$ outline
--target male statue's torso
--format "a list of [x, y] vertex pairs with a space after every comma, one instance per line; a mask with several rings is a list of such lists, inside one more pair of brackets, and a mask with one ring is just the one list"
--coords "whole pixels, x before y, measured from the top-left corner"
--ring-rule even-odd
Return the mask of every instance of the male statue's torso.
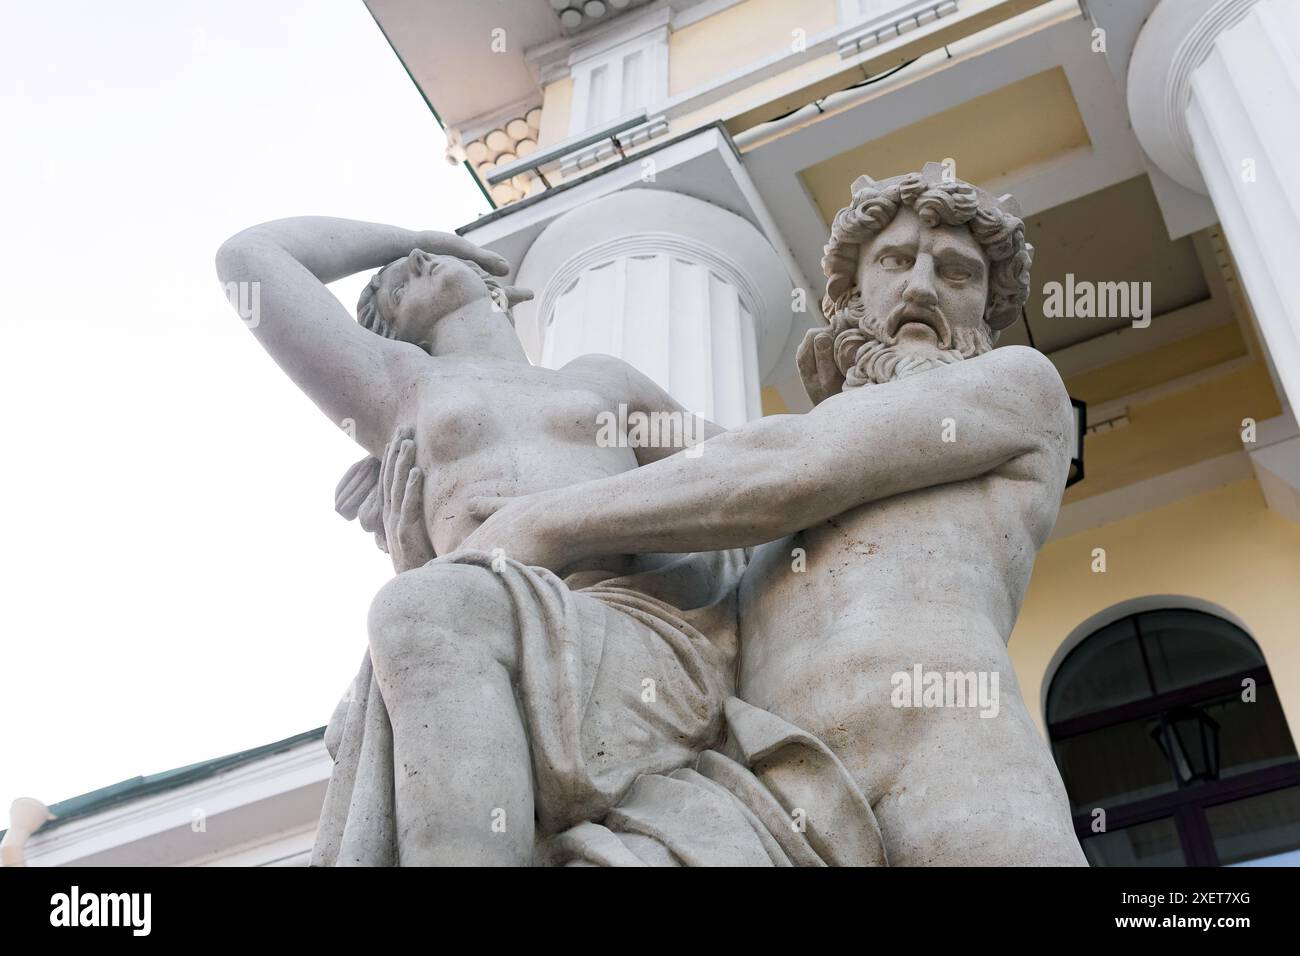
[[[1079, 856], [1057, 770], [1023, 703], [1005, 646], [1025, 592], [1035, 555], [1056, 513], [1040, 479], [1057, 466], [1036, 454], [1017, 459], [979, 478], [914, 491], [865, 505], [758, 550], [746, 576], [742, 596], [739, 696], [822, 738], [843, 762], [874, 809], [892, 865], [1078, 864]], [[891, 677], [919, 666], [926, 672], [999, 673], [997, 714], [981, 718], [979, 706], [895, 707]], [[806, 554], [806, 571], [794, 551]], [[1044, 859], [1055, 848], [1061, 859]]]

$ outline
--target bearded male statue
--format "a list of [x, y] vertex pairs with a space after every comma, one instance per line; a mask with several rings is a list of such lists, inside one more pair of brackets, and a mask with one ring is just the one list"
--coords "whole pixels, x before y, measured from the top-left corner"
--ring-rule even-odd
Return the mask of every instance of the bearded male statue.
[[[478, 499], [470, 507], [486, 520], [463, 544], [487, 553], [497, 547], [526, 566], [641, 552], [683, 552], [758, 546], [741, 582], [738, 681], [726, 713], [732, 738], [679, 772], [643, 775], [604, 820], [579, 824], [566, 845], [572, 863], [752, 862], [759, 863], [886, 862], [892, 865], [1079, 865], [1084, 863], [1059, 773], [1023, 702], [1006, 649], [1036, 557], [1052, 529], [1067, 478], [1073, 419], [1066, 391], [1052, 363], [1032, 348], [991, 349], [998, 332], [1015, 321], [1028, 294], [1031, 253], [1014, 200], [987, 194], [931, 163], [920, 172], [881, 181], [860, 177], [834, 221], [822, 265], [829, 281], [822, 308], [830, 326], [807, 334], [798, 363], [815, 408], [809, 414], [770, 416], [709, 439], [690, 457], [676, 455], [612, 476], [520, 497]], [[881, 854], [843, 852], [870, 836], [884, 842]]]

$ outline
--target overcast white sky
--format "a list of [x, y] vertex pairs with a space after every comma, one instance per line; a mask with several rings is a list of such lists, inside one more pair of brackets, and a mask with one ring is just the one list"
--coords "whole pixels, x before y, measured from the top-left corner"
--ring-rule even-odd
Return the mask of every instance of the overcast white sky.
[[[289, 215], [323, 214], [450, 230], [488, 209], [466, 171], [445, 164], [439, 128], [360, 0], [68, 0], [0, 5], [0, 273], [3, 283], [0, 378], [4, 547], [0, 549], [0, 829], [10, 800], [29, 795], [50, 803], [121, 780], [260, 745], [324, 724], [362, 657], [368, 600], [392, 571], [367, 535], [332, 512], [334, 482], [362, 453], [285, 379], [229, 308], [215, 279], [212, 258], [223, 238], [253, 223]], [[351, 309], [364, 276], [336, 289]]]

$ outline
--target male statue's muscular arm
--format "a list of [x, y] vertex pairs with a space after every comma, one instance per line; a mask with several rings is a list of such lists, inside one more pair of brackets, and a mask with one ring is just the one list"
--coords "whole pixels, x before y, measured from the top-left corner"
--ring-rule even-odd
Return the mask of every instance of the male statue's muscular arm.
[[[517, 499], [481, 499], [470, 506], [489, 520], [464, 543], [467, 548], [499, 548], [522, 561], [552, 567], [569, 560], [604, 554], [695, 551], [754, 546], [798, 531], [867, 503], [921, 488], [974, 478], [1019, 459], [1035, 461], [1024, 477], [1043, 485], [1042, 501], [1056, 504], [1065, 481], [1072, 415], [1063, 384], [1051, 363], [1035, 350], [1014, 346], [885, 385], [858, 388], [827, 399], [808, 414], [773, 416], [754, 421], [704, 442], [695, 458], [679, 454], [615, 476]], [[955, 441], [944, 441], [946, 419], [951, 419]]]

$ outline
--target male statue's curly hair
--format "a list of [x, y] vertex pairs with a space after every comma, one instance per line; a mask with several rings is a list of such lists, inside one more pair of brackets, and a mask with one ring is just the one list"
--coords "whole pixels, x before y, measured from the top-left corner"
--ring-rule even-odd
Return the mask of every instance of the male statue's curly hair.
[[965, 181], [944, 177], [941, 164], [930, 163], [924, 171], [878, 182], [863, 176], [854, 183], [851, 203], [836, 214], [821, 266], [828, 280], [822, 307], [827, 320], [848, 306], [855, 292], [860, 247], [886, 228], [904, 205], [914, 210], [927, 227], [966, 225], [989, 260], [988, 292], [984, 320], [993, 334], [1014, 323], [1029, 295], [1029, 273], [1034, 249], [1024, 241], [1024, 221], [1001, 208], [1014, 202], [1010, 197], [995, 199]]

